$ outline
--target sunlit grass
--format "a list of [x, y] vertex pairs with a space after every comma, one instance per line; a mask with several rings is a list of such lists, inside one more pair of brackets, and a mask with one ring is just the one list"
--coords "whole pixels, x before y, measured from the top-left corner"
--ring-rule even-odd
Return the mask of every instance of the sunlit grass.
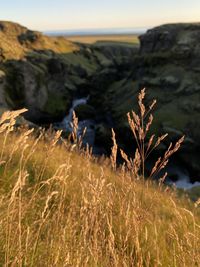
[[158, 185], [152, 181], [137, 180], [122, 169], [112, 170], [108, 159], [94, 159], [90, 154], [80, 150], [60, 140], [60, 131], [55, 134], [43, 132], [42, 134], [34, 133], [26, 129], [14, 132], [12, 126], [14, 122], [12, 118], [10, 124], [5, 125], [6, 120], [0, 127], [1, 136], [0, 141], [1, 152], [0, 171], [0, 266], [123, 266], [200, 266], [200, 229], [199, 225], [200, 215], [199, 209], [185, 197], [178, 198], [173, 190]]

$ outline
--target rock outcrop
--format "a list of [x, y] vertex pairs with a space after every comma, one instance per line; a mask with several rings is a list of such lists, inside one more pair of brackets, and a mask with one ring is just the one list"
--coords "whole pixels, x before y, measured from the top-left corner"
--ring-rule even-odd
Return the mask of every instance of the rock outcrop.
[[181, 159], [189, 168], [194, 179], [200, 180], [200, 41], [200, 24], [171, 24], [161, 26], [148, 31], [140, 37], [141, 44], [139, 53], [134, 58], [127, 74], [120, 80], [116, 79], [104, 89], [104, 94], [102, 98], [105, 108], [112, 116], [112, 120], [115, 126], [118, 130], [119, 136], [123, 139], [121, 143], [125, 143], [129, 135], [128, 126], [126, 120], [126, 113], [132, 109], [136, 109], [137, 105], [136, 101], [138, 92], [143, 87], [147, 88], [148, 99], [157, 98], [158, 104], [155, 114], [155, 118], [153, 132], [159, 135], [166, 132], [171, 136], [171, 140], [175, 140], [182, 135], [186, 134], [186, 141], [179, 155]]

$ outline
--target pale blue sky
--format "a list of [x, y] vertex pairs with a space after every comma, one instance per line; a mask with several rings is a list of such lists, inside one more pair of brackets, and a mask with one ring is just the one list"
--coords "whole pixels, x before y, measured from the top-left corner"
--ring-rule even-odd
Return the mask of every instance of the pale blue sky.
[[148, 27], [170, 22], [194, 22], [200, 20], [200, 0], [0, 0], [0, 20], [6, 20], [18, 22], [32, 29], [39, 30], [85, 29], [99, 28]]

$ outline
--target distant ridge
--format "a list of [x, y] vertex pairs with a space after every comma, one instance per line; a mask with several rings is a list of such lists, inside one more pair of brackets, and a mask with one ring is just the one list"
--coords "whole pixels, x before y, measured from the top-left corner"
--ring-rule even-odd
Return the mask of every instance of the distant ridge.
[[88, 35], [108, 35], [127, 34], [142, 34], [146, 32], [147, 30], [147, 28], [112, 28], [108, 29], [88, 29], [62, 30], [43, 31], [44, 34], [52, 36], [52, 35], [57, 36], [57, 35], [68, 36], [72, 36], [83, 35], [81, 36]]

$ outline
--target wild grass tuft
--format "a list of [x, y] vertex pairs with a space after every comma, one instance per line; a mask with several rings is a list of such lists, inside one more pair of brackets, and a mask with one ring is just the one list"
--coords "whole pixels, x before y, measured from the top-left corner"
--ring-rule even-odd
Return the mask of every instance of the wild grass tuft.
[[[135, 156], [133, 159], [128, 157], [128, 155], [120, 148], [121, 155], [125, 162], [127, 169], [133, 174], [133, 178], [145, 177], [146, 162], [151, 154], [166, 138], [168, 134], [164, 134], [156, 139], [154, 134], [149, 137], [148, 136], [149, 131], [153, 122], [153, 118], [152, 111], [156, 104], [156, 100], [153, 100], [149, 106], [145, 107], [144, 101], [146, 93], [145, 89], [142, 89], [138, 96], [139, 114], [137, 114], [133, 111], [127, 114], [129, 124], [137, 145], [137, 148], [135, 152]], [[169, 161], [169, 159], [174, 153], [178, 151], [182, 144], [184, 140], [184, 135], [174, 145], [171, 143], [166, 151], [163, 156], [158, 158], [153, 167], [148, 178], [155, 178], [159, 174], [161, 170], [165, 169]], [[115, 150], [116, 144], [115, 136], [113, 133], [113, 143], [114, 145], [112, 151], [112, 155]], [[167, 176], [167, 171], [160, 179], [160, 184], [164, 182], [164, 181]]]

